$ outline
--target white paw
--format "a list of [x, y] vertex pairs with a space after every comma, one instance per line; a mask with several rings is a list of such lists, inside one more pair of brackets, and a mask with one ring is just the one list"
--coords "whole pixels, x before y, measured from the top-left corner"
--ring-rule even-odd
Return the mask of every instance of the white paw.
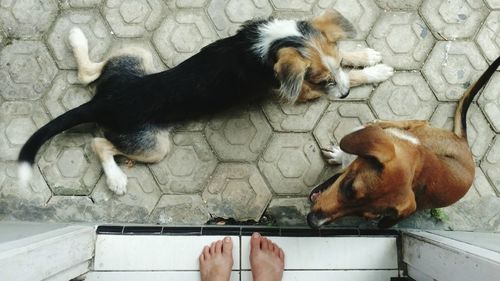
[[105, 170], [106, 175], [107, 179], [108, 188], [116, 194], [118, 195], [122, 195], [126, 193], [127, 189], [126, 187], [127, 183], [127, 178], [126, 174], [123, 173], [118, 166], [113, 166], [115, 167], [109, 167], [109, 169]]
[[338, 165], [342, 164], [345, 153], [345, 152], [342, 151], [338, 145], [331, 145], [333, 146], [329, 149], [323, 149], [322, 152], [326, 162], [332, 165]]
[[367, 67], [363, 69], [363, 73], [367, 76], [368, 83], [376, 83], [384, 81], [391, 77], [394, 73], [394, 69], [391, 67], [387, 65], [383, 64], [377, 64], [377, 65], [369, 67]]
[[367, 64], [371, 66], [372, 65], [374, 65], [382, 61], [382, 57], [381, 53], [375, 50], [370, 48], [366, 48], [364, 51], [366, 52], [367, 58]]
[[72, 48], [77, 48], [84, 47], [88, 46], [88, 42], [83, 32], [80, 28], [76, 27], [74, 27], [70, 30], [68, 38], [70, 44]]
[[347, 96], [349, 94], [350, 86], [349, 75], [341, 69], [338, 73], [335, 78], [337, 85], [338, 92], [337, 90], [333, 92], [336, 98], [343, 98]]

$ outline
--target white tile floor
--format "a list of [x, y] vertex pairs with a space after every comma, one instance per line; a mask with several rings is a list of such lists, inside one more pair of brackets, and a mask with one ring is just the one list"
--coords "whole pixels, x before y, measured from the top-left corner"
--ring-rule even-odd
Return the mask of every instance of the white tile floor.
[[[392, 277], [398, 276], [397, 249], [395, 237], [271, 237], [271, 239], [282, 247], [286, 255], [284, 281], [298, 280], [313, 280], [317, 281], [330, 280], [353, 280], [388, 281]], [[181, 281], [194, 280], [199, 280], [198, 263], [197, 259], [203, 246], [224, 237], [221, 236], [181, 236], [127, 235], [97, 235], [94, 271], [88, 274], [86, 281], [103, 280], [122, 280], [126, 281], [151, 280], [177, 280]], [[252, 280], [248, 258], [249, 248], [249, 236], [233, 236], [234, 246], [234, 261], [232, 281], [243, 281]]]

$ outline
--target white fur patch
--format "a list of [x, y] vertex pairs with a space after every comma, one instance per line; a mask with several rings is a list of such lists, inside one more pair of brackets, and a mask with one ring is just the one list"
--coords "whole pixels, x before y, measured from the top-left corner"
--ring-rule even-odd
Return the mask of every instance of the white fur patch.
[[334, 58], [330, 56], [327, 56], [322, 53], [320, 49], [317, 49], [320, 53], [323, 63], [328, 67], [330, 71], [333, 75], [336, 82], [338, 91], [329, 91], [329, 94], [333, 94], [337, 98], [345, 96], [349, 91], [350, 85], [349, 76], [341, 67], [339, 62]]
[[108, 188], [116, 194], [119, 195], [123, 195], [127, 191], [126, 187], [127, 183], [127, 176], [123, 172], [118, 166], [114, 160], [115, 159], [111, 159], [102, 163], [103, 168], [106, 175], [107, 179]]
[[365, 74], [367, 79], [367, 83], [376, 83], [384, 81], [391, 77], [394, 73], [394, 69], [391, 67], [384, 64], [378, 64], [378, 65], [367, 67], [362, 70], [364, 74]]
[[375, 50], [370, 48], [366, 48], [364, 51], [366, 52], [367, 58], [367, 64], [370, 65], [374, 65], [382, 61], [382, 57], [381, 53]]
[[88, 42], [83, 32], [80, 28], [76, 27], [74, 27], [70, 30], [68, 39], [70, 44], [72, 48], [83, 48], [86, 50], [88, 47]]
[[253, 47], [254, 51], [262, 58], [266, 58], [270, 45], [276, 40], [291, 36], [302, 36], [298, 29], [295, 21], [291, 20], [279, 20], [275, 19], [259, 27], [259, 40]]
[[388, 128], [384, 130], [384, 131], [392, 135], [393, 136], [398, 138], [409, 142], [415, 145], [419, 145], [420, 143], [419, 139], [409, 133], [399, 129], [395, 128]]
[[32, 178], [33, 174], [33, 167], [27, 162], [22, 162], [19, 164], [18, 171], [18, 175], [19, 183], [21, 187], [27, 187]]

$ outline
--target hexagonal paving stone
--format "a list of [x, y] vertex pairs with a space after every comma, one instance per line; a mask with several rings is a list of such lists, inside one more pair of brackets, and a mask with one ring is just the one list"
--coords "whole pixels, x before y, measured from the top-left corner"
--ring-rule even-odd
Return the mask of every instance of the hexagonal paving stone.
[[127, 192], [121, 196], [115, 194], [108, 188], [105, 175], [100, 178], [91, 196], [96, 205], [102, 206], [109, 210], [105, 213], [108, 219], [121, 221], [144, 221], [153, 210], [160, 198], [161, 192], [153, 176], [147, 166], [141, 164], [137, 164], [133, 167], [127, 168], [126, 164], [119, 164], [120, 167], [128, 177]]
[[88, 195], [93, 189], [101, 174], [101, 165], [90, 144], [92, 136], [88, 134], [72, 133], [66, 133], [55, 136], [47, 145], [47, 149], [41, 155], [38, 165], [47, 182], [55, 195]]
[[481, 163], [481, 167], [484, 172], [491, 182], [495, 188], [497, 194], [500, 194], [500, 139], [499, 135], [497, 135], [494, 142], [490, 149]]
[[221, 160], [226, 161], [255, 161], [267, 143], [272, 133], [271, 128], [266, 119], [258, 107], [254, 106], [248, 108], [235, 110], [222, 115], [218, 115], [208, 123], [205, 129], [205, 134], [209, 143]]
[[241, 220], [252, 219], [258, 221], [264, 211], [272, 196], [267, 185], [256, 167], [250, 164], [226, 163], [222, 163], [216, 169], [209, 184], [205, 189], [202, 195], [203, 200], [207, 203], [210, 214], [218, 217], [233, 218], [237, 220]]
[[[306, 11], [310, 11], [312, 6], [312, 5], [316, 1], [312, 0], [270, 0], [271, 2], [274, 6], [276, 10], [289, 10]], [[263, 2], [265, 1], [261, 1], [261, 3]]]
[[450, 40], [461, 38], [469, 38], [473, 36], [480, 26], [482, 21], [488, 15], [488, 10], [482, 0], [458, 0], [454, 1], [442, 0], [425, 0], [420, 7], [420, 13], [425, 19], [434, 35], [439, 39]]
[[440, 101], [458, 100], [470, 84], [474, 83], [487, 67], [487, 64], [477, 49], [473, 42], [445, 42], [439, 41], [435, 45], [423, 67], [422, 72], [426, 78], [437, 97]]
[[285, 131], [304, 132], [311, 131], [326, 107], [328, 103], [324, 97], [316, 100], [302, 103], [290, 104], [281, 102], [277, 99], [272, 99], [263, 103], [262, 108], [268, 119], [275, 130], [280, 131]]
[[95, 7], [99, 6], [102, 2], [104, 0], [67, 0], [60, 2], [59, 3], [60, 7], [67, 9], [70, 8], [84, 8]]
[[0, 95], [7, 100], [18, 100], [25, 99], [34, 100], [38, 99], [45, 93], [53, 79], [57, 73], [57, 69], [47, 49], [41, 42], [29, 41], [15, 41], [10, 45], [5, 47], [0, 54]]
[[104, 7], [104, 15], [116, 35], [120, 37], [138, 37], [143, 36], [146, 32], [154, 30], [159, 24], [166, 12], [166, 7], [162, 0], [108, 0]]
[[483, 172], [480, 167], [476, 167], [475, 172], [475, 178], [472, 187], [478, 192], [479, 196], [483, 197], [490, 196], [497, 196], [497, 195], [494, 188], [493, 187], [489, 182], [487, 178]]
[[435, 40], [426, 25], [420, 18], [417, 13], [399, 12], [391, 12], [389, 13], [383, 13], [381, 18], [377, 22], [368, 36], [367, 41], [370, 46], [383, 54], [383, 62], [397, 69], [420, 69], [428, 53], [434, 44]]
[[437, 102], [435, 97], [423, 78], [418, 72], [409, 73], [405, 72], [396, 73], [396, 74], [387, 81], [383, 82], [374, 92], [370, 100], [370, 103], [379, 117], [379, 118], [392, 120], [395, 119], [426, 119], [430, 117], [436, 106]]
[[270, 16], [273, 10], [270, 4], [267, 0], [221, 0], [219, 1], [211, 1], [207, 9], [208, 14], [215, 26], [217, 33], [222, 37], [226, 37], [235, 34], [242, 23], [248, 20], [258, 18], [266, 18]]
[[481, 28], [476, 38], [476, 41], [488, 60], [491, 62], [495, 60], [499, 56], [500, 52], [500, 11], [492, 11]]
[[492, 9], [500, 9], [500, 0], [485, 0], [485, 1], [489, 6]]
[[[374, 88], [373, 84], [365, 84], [367, 85], [362, 85], [355, 87], [350, 88], [349, 96], [343, 100], [365, 100], [368, 99]], [[339, 49], [349, 51], [359, 51], [364, 49], [368, 47], [365, 41], [346, 40], [344, 41], [339, 41], [337, 45], [338, 45]], [[326, 95], [327, 98], [332, 101], [339, 101], [343, 99], [340, 98], [336, 98], [335, 95]]]
[[380, 10], [372, 0], [319, 0], [319, 2], [314, 6], [313, 11], [315, 15], [319, 15], [323, 10], [330, 8], [336, 9], [352, 23], [356, 29], [357, 33], [356, 39], [365, 39], [376, 20], [380, 12]]
[[273, 198], [266, 211], [266, 214], [270, 214], [274, 218], [276, 219], [279, 226], [300, 226], [307, 225], [306, 219], [307, 215], [310, 210], [310, 203], [306, 197], [302, 197], [300, 198]]
[[45, 204], [49, 199], [52, 194], [49, 188], [43, 178], [37, 166], [34, 166], [33, 173], [33, 177], [28, 186], [23, 186], [19, 185], [19, 180], [17, 175], [18, 163], [13, 161], [11, 162], [0, 162], [0, 197], [8, 197], [12, 196], [23, 200], [27, 200], [34, 204], [41, 205]]
[[[476, 162], [478, 162], [482, 159], [492, 140], [495, 134], [491, 129], [486, 119], [477, 105], [471, 104], [467, 114], [467, 134], [468, 142]], [[437, 108], [430, 121], [433, 126], [450, 130], [452, 130], [454, 122], [453, 121], [456, 105], [455, 103], [442, 103]]]
[[316, 127], [313, 133], [319, 145], [323, 149], [330, 149], [332, 143], [339, 143], [342, 138], [353, 131], [354, 129], [374, 120], [375, 118], [369, 107], [365, 104], [361, 103], [343, 103], [337, 102], [330, 105]]
[[324, 167], [324, 163], [319, 149], [313, 138], [310, 134], [304, 134], [280, 133], [274, 135], [258, 163], [259, 168], [270, 184], [272, 189], [277, 193], [281, 195], [300, 194], [307, 194], [314, 185], [317, 184], [319, 177]]
[[61, 71], [55, 79], [51, 90], [49, 91], [44, 99], [44, 103], [52, 117], [52, 119], [90, 100], [92, 95], [88, 88], [81, 85], [77, 85], [78, 79], [75, 71]]
[[201, 133], [189, 132], [178, 132], [173, 135], [172, 140], [173, 144], [172, 149], [165, 158], [160, 163], [156, 164], [150, 165], [151, 170], [155, 176], [161, 188], [164, 193], [180, 193], [184, 194], [189, 193], [195, 193], [202, 190], [215, 167], [218, 161]]
[[64, 12], [59, 16], [51, 31], [48, 36], [48, 46], [52, 50], [56, 60], [56, 62], [61, 69], [76, 69], [76, 62], [73, 55], [72, 50], [68, 42], [69, 31], [72, 27], [77, 26], [81, 28], [87, 38], [89, 45], [89, 49], [90, 59], [97, 62], [102, 60], [110, 45], [112, 37], [98, 11], [94, 10], [74, 10]]
[[149, 222], [155, 224], [193, 225], [201, 225], [206, 223], [210, 219], [210, 215], [200, 195], [194, 194], [192, 195], [163, 195], [149, 218]]
[[10, 102], [5, 102], [0, 105], [0, 160], [16, 160], [22, 146], [37, 129], [44, 125], [50, 120], [43, 107], [39, 102], [33, 102], [33, 103], [17, 101]]
[[420, 5], [422, 1], [423, 0], [375, 0], [375, 1], [379, 7], [385, 10], [417, 10]]
[[485, 113], [488, 119], [497, 133], [500, 133], [500, 80], [500, 73], [495, 72], [481, 94], [480, 95], [478, 101], [481, 107]]
[[106, 219], [106, 215], [103, 213], [108, 210], [103, 208], [100, 211], [88, 196], [52, 196], [47, 204], [46, 208], [36, 211], [47, 217], [43, 220], [48, 220], [52, 222], [97, 222], [95, 221], [104, 222], [112, 222], [116, 223], [119, 221], [113, 221]]
[[173, 67], [199, 51], [204, 46], [216, 40], [217, 36], [211, 25], [210, 21], [202, 11], [193, 10], [191, 11], [179, 11], [174, 15], [167, 17], [153, 35], [153, 42], [159, 52], [161, 57], [169, 67]]
[[57, 1], [53, 0], [17, 0], [15, 1], [3, 1], [0, 5], [0, 25], [2, 25], [5, 32], [11, 36], [18, 38], [31, 38], [29, 39], [38, 38], [46, 31], [47, 31], [57, 14], [58, 10]]
[[167, 3], [169, 7], [169, 8], [173, 9], [180, 8], [204, 8], [209, 0], [168, 0]]

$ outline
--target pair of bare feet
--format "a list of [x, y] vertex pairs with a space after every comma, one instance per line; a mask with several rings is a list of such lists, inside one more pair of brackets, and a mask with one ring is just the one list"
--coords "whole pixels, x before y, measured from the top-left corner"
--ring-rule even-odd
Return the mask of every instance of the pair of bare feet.
[[[282, 249], [268, 239], [262, 236], [258, 233], [254, 233], [251, 238], [250, 243], [250, 264], [254, 281], [281, 281], [284, 269], [284, 253]], [[230, 237], [223, 238], [225, 239], [214, 242], [209, 246], [205, 246], [199, 258], [200, 266], [201, 281], [229, 281], [233, 262], [233, 257], [232, 253], [233, 247], [233, 243]]]

